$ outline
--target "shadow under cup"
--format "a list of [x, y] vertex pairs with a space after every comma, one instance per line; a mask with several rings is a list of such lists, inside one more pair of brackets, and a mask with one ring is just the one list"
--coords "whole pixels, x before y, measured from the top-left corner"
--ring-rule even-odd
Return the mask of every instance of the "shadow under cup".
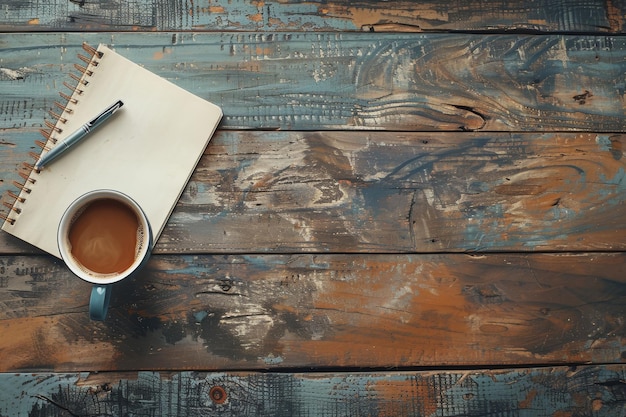
[[152, 234], [147, 218], [139, 205], [127, 195], [113, 190], [97, 190], [85, 194], [74, 201], [67, 209], [60, 222], [57, 235], [58, 247], [62, 258], [70, 270], [78, 277], [93, 284], [89, 305], [90, 317], [94, 320], [104, 320], [107, 313], [112, 284], [130, 276], [141, 268], [149, 257], [152, 244]]

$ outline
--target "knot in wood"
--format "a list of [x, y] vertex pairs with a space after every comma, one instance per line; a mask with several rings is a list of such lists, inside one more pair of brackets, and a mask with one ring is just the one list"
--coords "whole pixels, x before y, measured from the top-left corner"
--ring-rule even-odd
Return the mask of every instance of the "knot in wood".
[[211, 388], [209, 392], [209, 396], [214, 403], [218, 404], [222, 404], [226, 401], [227, 397], [227, 394], [224, 388], [220, 386], [215, 386]]

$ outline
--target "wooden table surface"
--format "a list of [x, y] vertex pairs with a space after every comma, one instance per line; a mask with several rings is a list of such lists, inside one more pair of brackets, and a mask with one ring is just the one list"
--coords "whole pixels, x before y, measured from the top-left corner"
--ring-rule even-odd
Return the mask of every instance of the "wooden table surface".
[[4, 233], [0, 235], [0, 416], [257, 416], [583, 416], [625, 416], [626, 410], [626, 4], [623, 0], [416, 2], [341, 1], [305, 2], [223, 0], [49, 1], [0, 1], [0, 191], [8, 192], [53, 106], [84, 42], [105, 44], [157, 74], [222, 107], [225, 117], [187, 186], [145, 270], [137, 278], [116, 286], [106, 322], [89, 321], [87, 307], [90, 286], [73, 277], [60, 261]]

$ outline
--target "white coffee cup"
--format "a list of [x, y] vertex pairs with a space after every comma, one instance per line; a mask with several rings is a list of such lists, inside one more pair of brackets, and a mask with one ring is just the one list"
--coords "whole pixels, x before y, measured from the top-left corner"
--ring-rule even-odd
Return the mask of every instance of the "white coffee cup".
[[152, 233], [148, 219], [139, 205], [127, 195], [115, 190], [95, 190], [80, 196], [67, 208], [60, 221], [57, 236], [58, 247], [63, 261], [74, 274], [85, 281], [93, 284], [90, 300], [90, 317], [95, 320], [105, 320], [111, 293], [111, 284], [121, 281], [138, 271], [146, 262], [152, 250]]

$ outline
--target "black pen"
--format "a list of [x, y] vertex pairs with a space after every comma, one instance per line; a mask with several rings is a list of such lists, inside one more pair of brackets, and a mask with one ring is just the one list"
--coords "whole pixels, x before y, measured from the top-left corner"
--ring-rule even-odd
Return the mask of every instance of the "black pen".
[[96, 128], [109, 118], [118, 110], [123, 106], [123, 102], [120, 100], [110, 106], [90, 121], [82, 126], [63, 140], [55, 145], [52, 149], [42, 156], [35, 165], [35, 169], [38, 171], [58, 157], [72, 146], [87, 136], [90, 132]]

